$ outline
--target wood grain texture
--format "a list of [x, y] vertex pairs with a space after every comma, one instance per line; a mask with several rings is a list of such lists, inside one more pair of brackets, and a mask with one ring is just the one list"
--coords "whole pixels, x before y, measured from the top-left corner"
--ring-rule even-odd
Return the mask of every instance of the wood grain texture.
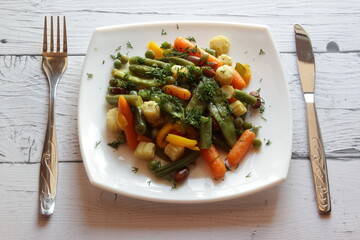
[[[360, 239], [359, 208], [360, 128], [360, 30], [360, 1], [310, 0], [298, 1], [278, 0], [274, 1], [258, 0], [245, 2], [234, 0], [216, 1], [202, 0], [194, 1], [144, 0], [136, 1], [52, 0], [1, 0], [0, 5], [0, 15], [3, 20], [0, 26], [0, 228], [0, 239], [144, 239], [332, 239]], [[82, 164], [77, 135], [77, 108], [79, 80], [84, 57], [94, 28], [111, 25], [160, 21], [220, 21], [269, 25], [279, 50], [289, 88], [291, 98], [294, 128], [292, 159], [287, 181], [277, 187], [249, 196], [224, 202], [190, 205], [155, 203], [132, 199], [104, 191], [90, 185]], [[39, 215], [38, 199], [39, 165], [46, 125], [48, 101], [48, 84], [41, 69], [42, 25], [44, 15], [66, 15], [68, 24], [69, 66], [59, 85], [56, 112], [60, 166], [59, 173], [59, 189], [55, 214], [48, 219]], [[316, 104], [327, 157], [332, 201], [332, 214], [326, 217], [318, 216], [308, 153], [305, 109], [296, 62], [293, 26], [296, 22], [302, 24], [310, 34], [316, 58]], [[335, 42], [335, 53], [327, 46], [331, 42]]]
[[360, 189], [351, 183], [360, 181], [356, 162], [329, 161], [328, 166], [332, 181], [330, 183], [332, 188], [333, 210], [330, 217], [322, 217], [317, 215], [309, 161], [292, 160], [291, 167], [288, 180], [276, 187], [257, 194], [238, 199], [223, 202], [193, 205], [184, 205], [155, 203], [132, 199], [106, 192], [91, 186], [88, 181], [82, 163], [61, 163], [59, 171], [60, 177], [56, 211], [49, 219], [38, 215], [38, 197], [37, 190], [39, 164], [0, 164], [0, 194], [8, 196], [0, 199], [0, 204], [7, 207], [0, 208], [0, 229], [2, 233], [6, 233], [6, 239], [45, 239], [51, 234], [51, 239], [97, 239], [101, 238], [112, 239], [183, 239], [183, 237], [194, 239], [232, 239], [240, 233], [243, 239], [358, 239], [360, 235], [358, 221], [360, 210], [357, 199], [351, 196], [359, 196]]
[[[144, 1], [122, 1], [115, 3], [109, 0], [99, 2], [93, 1], [51, 1], [31, 0], [24, 3], [20, 0], [3, 0], [0, 4], [0, 14], [8, 23], [0, 26], [0, 32], [7, 34], [0, 37], [6, 40], [6, 44], [0, 43], [1, 50], [0, 54], [17, 54], [22, 55], [37, 54], [41, 52], [42, 23], [44, 15], [67, 15], [68, 19], [69, 53], [74, 54], [84, 54], [94, 28], [104, 26], [143, 22], [156, 21], [220, 21], [261, 24], [267, 25], [271, 28], [276, 42], [281, 52], [294, 52], [293, 29], [293, 24], [300, 23], [305, 26], [311, 37], [315, 51], [326, 52], [326, 46], [332, 40], [338, 44], [341, 51], [360, 51], [360, 31], [353, 31], [359, 28], [360, 16], [360, 2], [355, 0], [343, 2], [334, 0], [328, 1], [323, 0], [319, 1], [306, 0], [300, 2], [283, 0], [271, 2], [264, 0], [247, 2], [245, 10], [243, 2], [234, 0], [217, 2], [211, 2], [203, 0], [195, 1], [186, 0], [169, 2], [162, 0], [148, 2]], [[181, 10], [188, 6], [186, 11]]]

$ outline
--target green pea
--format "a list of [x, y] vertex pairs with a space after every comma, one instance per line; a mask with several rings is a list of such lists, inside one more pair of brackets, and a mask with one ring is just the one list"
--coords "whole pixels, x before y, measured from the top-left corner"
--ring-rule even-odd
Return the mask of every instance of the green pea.
[[166, 83], [167, 84], [175, 84], [176, 80], [175, 78], [171, 76], [172, 77], [169, 77]]
[[150, 97], [151, 100], [157, 102], [155, 103], [160, 103], [161, 100], [159, 96], [154, 95]]
[[113, 87], [117, 86], [118, 82], [116, 79], [110, 79], [109, 84], [112, 88]]
[[262, 141], [259, 139], [254, 139], [253, 143], [253, 147], [257, 148], [261, 148], [262, 144]]
[[250, 122], [244, 121], [243, 126], [244, 129], [249, 129], [253, 127], [252, 123]]
[[155, 59], [155, 54], [153, 50], [148, 50], [145, 52], [145, 56], [146, 58]]
[[117, 59], [117, 60], [114, 61], [114, 66], [116, 69], [120, 69], [122, 66], [122, 65], [121, 61]]
[[120, 60], [122, 64], [127, 64], [129, 60], [129, 57], [126, 55], [121, 55]]
[[160, 167], [160, 162], [159, 162], [155, 160], [152, 160], [148, 162], [148, 168], [151, 170], [158, 169], [156, 168]]
[[161, 48], [166, 49], [170, 49], [171, 47], [171, 43], [170, 43], [166, 41], [161, 44]]
[[238, 117], [234, 119], [234, 124], [236, 128], [237, 129], [241, 129], [243, 125], [244, 122], [242, 118], [240, 117]]

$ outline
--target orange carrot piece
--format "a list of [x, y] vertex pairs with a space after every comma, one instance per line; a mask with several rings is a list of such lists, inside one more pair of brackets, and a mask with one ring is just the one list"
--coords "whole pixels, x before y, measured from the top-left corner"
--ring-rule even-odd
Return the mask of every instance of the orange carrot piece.
[[153, 143], [154, 141], [150, 138], [146, 136], [142, 135], [138, 135], [137, 137], [137, 141], [142, 142], [149, 142]]
[[138, 135], [135, 130], [135, 126], [133, 118], [133, 115], [129, 105], [125, 98], [122, 96], [119, 97], [118, 105], [118, 109], [119, 113], [123, 114], [128, 124], [127, 125], [125, 128], [125, 134], [128, 146], [132, 149], [135, 150], [138, 144], [137, 135]]
[[235, 97], [231, 97], [233, 98], [228, 99], [228, 101], [230, 104], [238, 100], [238, 99], [235, 98]]
[[208, 149], [200, 149], [200, 151], [201, 155], [208, 164], [214, 177], [217, 179], [221, 179], [225, 176], [226, 170], [225, 164], [221, 156], [218, 152], [213, 144], [212, 144], [210, 148]]
[[231, 166], [236, 166], [243, 158], [252, 145], [256, 137], [256, 133], [250, 129], [248, 129], [244, 131], [230, 151], [227, 158], [230, 165]]
[[171, 95], [178, 98], [182, 100], [189, 100], [191, 97], [191, 93], [188, 89], [184, 88], [174, 85], [165, 85], [162, 89], [166, 94]]
[[[181, 37], [177, 37], [174, 42], [174, 48], [179, 51], [181, 52], [185, 52], [185, 51], [190, 55], [191, 55], [199, 57], [203, 56], [206, 52], [203, 49], [199, 48], [196, 46], [191, 42], [185, 38]], [[218, 59], [214, 56], [210, 54], [207, 55], [209, 55], [207, 61], [208, 62], [213, 62], [217, 64], [217, 65], [216, 69], [224, 64]]]
[[233, 75], [231, 84], [235, 89], [239, 89], [239, 90], [243, 89], [246, 85], [245, 81], [244, 80], [241, 76], [235, 69], [234, 67], [233, 70]]

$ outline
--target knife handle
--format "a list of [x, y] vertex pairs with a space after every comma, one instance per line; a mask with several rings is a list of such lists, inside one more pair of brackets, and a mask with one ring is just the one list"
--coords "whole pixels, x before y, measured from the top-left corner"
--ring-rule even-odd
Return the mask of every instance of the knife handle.
[[321, 214], [326, 214], [330, 213], [331, 209], [330, 191], [329, 188], [328, 176], [326, 160], [321, 133], [320, 130], [315, 106], [312, 94], [312, 101], [306, 101], [306, 106], [308, 126], [309, 147], [310, 151], [310, 157], [314, 182], [315, 189], [317, 200], [318, 209]]

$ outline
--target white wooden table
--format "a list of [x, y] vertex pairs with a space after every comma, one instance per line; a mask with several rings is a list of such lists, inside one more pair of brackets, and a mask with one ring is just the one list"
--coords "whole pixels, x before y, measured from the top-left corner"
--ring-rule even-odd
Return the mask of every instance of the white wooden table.
[[[218, 1], [209, 0], [185, 1], [117, 1], [27, 0], [2, 0], [0, 6], [0, 239], [209, 239], [360, 239], [360, 122], [360, 1], [312, 1], [259, 0], [242, 2], [236, 0]], [[291, 96], [294, 124], [293, 151], [288, 179], [277, 187], [249, 196], [228, 201], [198, 205], [183, 205], [156, 203], [132, 199], [107, 192], [91, 186], [85, 173], [79, 149], [77, 130], [77, 107], [79, 78], [87, 46], [94, 28], [102, 26], [164, 20], [205, 20], [263, 24], [268, 25], [272, 31], [281, 56]], [[48, 85], [41, 68], [41, 55], [43, 19], [45, 15], [66, 15], [68, 23], [69, 65], [59, 85], [56, 117], [57, 121], [59, 156], [59, 187], [55, 213], [50, 218], [39, 216], [38, 197], [39, 163], [47, 119]], [[329, 216], [320, 216], [317, 212], [310, 165], [308, 155], [304, 102], [302, 97], [296, 62], [293, 28], [294, 23], [301, 23], [311, 36], [317, 65], [316, 100], [327, 157], [333, 210]]]

